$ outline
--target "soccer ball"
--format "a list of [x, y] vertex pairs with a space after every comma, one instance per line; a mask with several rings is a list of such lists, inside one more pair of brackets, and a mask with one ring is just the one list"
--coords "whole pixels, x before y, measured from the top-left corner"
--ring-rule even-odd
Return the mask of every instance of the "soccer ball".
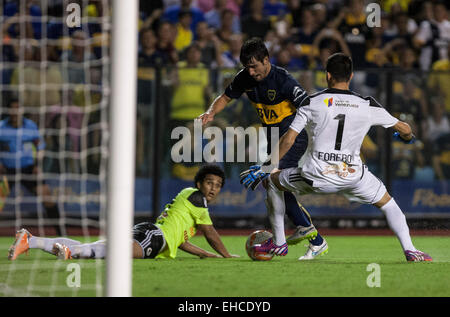
[[267, 253], [263, 252], [256, 252], [252, 246], [263, 243], [273, 236], [270, 232], [263, 230], [258, 230], [249, 235], [249, 236], [246, 242], [246, 250], [248, 255], [252, 260], [259, 261], [268, 261], [272, 259], [274, 255], [272, 254]]

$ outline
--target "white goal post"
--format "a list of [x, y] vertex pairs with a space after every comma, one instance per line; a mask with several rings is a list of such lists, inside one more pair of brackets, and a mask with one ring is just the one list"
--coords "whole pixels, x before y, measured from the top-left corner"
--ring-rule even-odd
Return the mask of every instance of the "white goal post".
[[108, 191], [106, 223], [107, 243], [106, 268], [106, 296], [115, 297], [127, 297], [132, 295], [132, 233], [134, 202], [135, 146], [137, 59], [138, 9], [138, 0], [113, 0], [112, 15], [112, 38], [111, 55], [112, 59], [111, 76], [110, 141], [110, 149], [108, 173]]

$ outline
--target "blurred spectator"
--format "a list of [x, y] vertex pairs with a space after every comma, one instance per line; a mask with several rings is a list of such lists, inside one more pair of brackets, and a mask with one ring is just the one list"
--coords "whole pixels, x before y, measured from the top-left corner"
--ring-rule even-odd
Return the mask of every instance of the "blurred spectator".
[[[102, 120], [102, 111], [101, 106], [103, 95], [102, 87], [103, 71], [102, 67], [96, 66], [90, 67], [90, 85], [84, 88], [80, 96], [80, 102], [75, 101], [74, 104], [80, 107], [87, 107], [82, 109], [82, 113], [80, 119], [82, 120], [80, 130], [87, 124], [89, 128], [87, 133], [80, 133], [81, 143], [84, 146], [89, 149], [100, 149], [102, 142], [102, 131], [100, 127]], [[81, 172], [83, 173], [98, 174], [100, 170], [101, 158], [101, 151], [88, 151], [86, 162], [81, 163]], [[70, 107], [68, 112], [70, 115]], [[80, 150], [86, 150], [84, 148]]]
[[[437, 138], [433, 144], [433, 155], [432, 162], [436, 178], [442, 181], [448, 181], [450, 178], [450, 133], [446, 133]], [[443, 188], [448, 189], [445, 183]]]
[[209, 26], [215, 29], [220, 29], [223, 22], [222, 19], [222, 13], [227, 9], [233, 13], [232, 24], [231, 28], [233, 33], [240, 33], [241, 31], [240, 21], [240, 17], [233, 12], [228, 4], [231, 1], [223, 0], [214, 0], [214, 8], [206, 13], [205, 14], [205, 19]]
[[201, 10], [204, 14], [214, 9], [216, 1], [217, 0], [196, 0], [195, 2], [197, 7]]
[[158, 40], [153, 30], [149, 28], [141, 30], [140, 35], [140, 48], [138, 56], [138, 88], [137, 92], [138, 96], [138, 103], [143, 104], [150, 104], [153, 98], [152, 94], [153, 82], [155, 78], [155, 72], [154, 68], [157, 66], [162, 66], [167, 64], [170, 58], [165, 54], [157, 49], [157, 42]]
[[176, 24], [176, 34], [174, 42], [175, 49], [179, 52], [183, 50], [192, 43], [194, 37], [194, 33], [191, 29], [190, 26], [192, 22], [192, 14], [190, 10], [183, 9], [179, 11], [179, 18]]
[[276, 31], [277, 35], [283, 39], [287, 38], [290, 34], [289, 29], [288, 30], [289, 25], [287, 21], [288, 7], [284, 1], [276, 0], [265, 0], [263, 8], [263, 12], [265, 16], [269, 18], [272, 28]]
[[366, 15], [364, 9], [364, 0], [349, 0], [349, 6], [343, 6], [337, 18], [333, 20], [330, 24], [331, 27], [336, 29], [341, 32], [351, 52], [351, 56], [353, 56], [354, 68], [357, 69], [364, 67], [364, 58], [360, 58], [366, 55], [366, 44], [369, 33], [369, 29], [366, 23]]
[[[448, 13], [445, 4], [442, 2], [433, 3], [433, 10], [434, 18], [422, 21], [420, 24], [418, 31], [414, 39], [414, 44], [416, 47], [421, 49], [420, 64], [422, 70], [429, 70], [432, 64], [438, 60], [447, 58], [447, 50], [450, 40], [450, 22], [448, 18]], [[427, 1], [423, 4], [426, 5]]]
[[12, 17], [6, 18], [2, 24], [0, 24], [0, 33], [2, 44], [0, 47], [1, 61], [4, 62], [2, 66], [1, 73], [1, 77], [0, 84], [9, 84], [11, 79], [11, 75], [13, 70], [13, 66], [9, 66], [13, 62], [17, 61], [17, 57], [16, 47], [14, 42], [11, 37], [11, 36], [8, 32], [9, 27], [18, 20], [16, 15]]
[[166, 8], [176, 5], [180, 5], [181, 1], [182, 0], [163, 0], [164, 6], [164, 8]]
[[334, 29], [326, 28], [320, 31], [315, 38], [312, 47], [309, 57], [309, 67], [313, 72], [313, 86], [315, 91], [319, 91], [329, 87], [328, 86], [326, 78], [325, 67], [328, 57], [337, 52], [342, 52], [350, 57], [351, 55], [350, 51], [340, 32]]
[[[50, 46], [40, 48], [36, 41], [29, 41], [19, 49], [23, 51], [24, 63], [15, 67], [11, 77], [11, 85], [19, 87], [23, 83], [23, 89], [18, 89], [22, 104], [25, 108], [27, 117], [38, 123], [43, 127], [45, 123], [40, 120], [40, 113], [47, 113], [49, 106], [50, 110], [54, 107], [60, 107], [61, 103], [61, 89], [63, 80], [60, 66], [58, 62], [58, 56], [55, 51], [49, 48]], [[41, 62], [49, 62], [43, 68]]]
[[347, 44], [341, 34], [341, 33], [334, 29], [330, 28], [325, 28], [320, 31], [314, 39], [311, 49], [309, 53], [309, 63], [312, 69], [325, 70], [326, 61], [330, 55], [338, 52], [342, 52], [347, 55], [352, 57], [352, 54]]
[[137, 99], [138, 103], [137, 107], [136, 136], [136, 174], [143, 177], [148, 171], [151, 162], [145, 160], [145, 150], [150, 147], [152, 129], [150, 128], [153, 111], [153, 107], [155, 71], [156, 66], [162, 67], [168, 64], [169, 60], [169, 56], [163, 52], [159, 51], [157, 47], [158, 38], [156, 37], [155, 32], [150, 28], [140, 30], [140, 49], [138, 57], [138, 64]]
[[298, 29], [301, 25], [301, 11], [302, 9], [301, 0], [288, 0], [286, 1], [287, 7], [287, 13], [285, 18], [288, 23], [288, 28], [295, 34], [297, 27]]
[[157, 64], [161, 65], [165, 65], [169, 60], [169, 56], [158, 50], [157, 47], [158, 39], [155, 33], [152, 29], [148, 28], [149, 29], [142, 29], [140, 33], [140, 47], [138, 55], [138, 63], [139, 67], [153, 67], [157, 65]]
[[81, 167], [79, 157], [80, 153], [80, 138], [83, 121], [84, 113], [83, 107], [92, 103], [92, 95], [90, 94], [92, 82], [91, 73], [92, 62], [95, 56], [91, 53], [91, 48], [89, 44], [90, 40], [87, 33], [78, 29], [72, 34], [71, 43], [71, 50], [65, 51], [61, 56], [63, 82], [69, 84], [70, 89], [67, 94], [63, 95], [63, 103], [67, 109], [63, 111], [62, 116], [63, 121], [67, 115], [67, 125], [69, 133], [69, 140], [68, 144], [73, 154], [68, 160], [69, 168], [72, 172], [79, 172]]
[[408, 6], [411, 1], [412, 0], [386, 0], [382, 1], [382, 10], [388, 13], [391, 13], [397, 10], [404, 10], [404, 11], [408, 10]]
[[87, 16], [89, 20], [88, 25], [87, 23], [88, 34], [91, 40], [92, 52], [95, 56], [96, 59], [100, 59], [103, 57], [108, 55], [110, 35], [109, 32], [109, 27], [102, 22], [102, 18], [110, 14], [110, 8], [108, 2], [100, 0], [90, 1], [88, 5], [84, 8], [83, 16]]
[[202, 56], [201, 63], [208, 67], [214, 68], [218, 67], [222, 67], [223, 62], [221, 56], [221, 42], [215, 34], [213, 28], [210, 28], [206, 22], [199, 22], [197, 25], [197, 39], [196, 41], [201, 48], [202, 52]]
[[232, 11], [228, 9], [224, 9], [221, 14], [221, 24], [220, 28], [216, 30], [216, 35], [221, 42], [221, 52], [222, 52], [229, 49], [229, 43], [230, 39], [233, 34], [237, 34], [233, 31], [233, 20], [235, 15]]
[[89, 38], [87, 33], [81, 30], [77, 30], [72, 34], [71, 41], [71, 49], [64, 52], [61, 56], [61, 60], [63, 67], [63, 74], [64, 82], [75, 84], [89, 84], [89, 72], [85, 71], [89, 68], [91, 62], [94, 58], [89, 45]]
[[[42, 175], [39, 167], [44, 154], [45, 143], [35, 122], [23, 117], [23, 108], [21, 107], [17, 98], [11, 98], [7, 103], [7, 107], [9, 111], [9, 116], [0, 122], [0, 175], [6, 175], [10, 185], [22, 185], [34, 195], [42, 195], [42, 201], [48, 218], [55, 219], [60, 217], [58, 206], [52, 199], [50, 187], [46, 183]], [[65, 231], [64, 226], [55, 226], [58, 235], [65, 235]], [[20, 195], [19, 186], [15, 186], [15, 193], [16, 197]], [[16, 183], [17, 178], [16, 174], [20, 174], [18, 179], [20, 183]]]
[[186, 10], [190, 12], [192, 17], [190, 28], [193, 33], [194, 33], [198, 22], [205, 20], [204, 15], [202, 11], [196, 7], [192, 5], [192, 0], [181, 0], [180, 4], [170, 5], [172, 6], [164, 7], [166, 8], [163, 14], [163, 19], [173, 24], [179, 23], [180, 11]]
[[[205, 111], [211, 100], [211, 95], [209, 77], [209, 70], [201, 62], [201, 48], [195, 41], [185, 51], [186, 60], [179, 62], [177, 66], [173, 97], [171, 105], [170, 120], [170, 131], [177, 127], [183, 126], [188, 127], [193, 135], [193, 128], [194, 118]], [[184, 138], [189, 140], [182, 140], [192, 143], [188, 147], [191, 151], [191, 162], [187, 162], [175, 163], [170, 159], [170, 165], [171, 176], [182, 179], [187, 179], [198, 169], [201, 164], [193, 161], [194, 145], [194, 138]], [[176, 140], [172, 140], [172, 142], [179, 142]], [[173, 148], [174, 143], [169, 147]], [[202, 144], [197, 145], [202, 147]]]
[[430, 114], [426, 120], [426, 128], [425, 132], [424, 137], [434, 143], [441, 135], [446, 134], [450, 132], [450, 126], [448, 116], [444, 111], [444, 99], [441, 97], [434, 97], [431, 101], [431, 109]]
[[[197, 7], [203, 12], [206, 13], [214, 9], [216, 4], [216, 0], [196, 0]], [[240, 17], [241, 13], [241, 8], [239, 7], [243, 4], [244, 0], [227, 0], [226, 3], [226, 8], [232, 10], [234, 14], [238, 17]]]
[[286, 4], [282, 1], [278, 0], [266, 0], [264, 1], [263, 10], [263, 14], [268, 17], [273, 26], [277, 21], [282, 20], [283, 20], [285, 16], [288, 12], [288, 8]]
[[173, 44], [176, 35], [176, 31], [174, 27], [171, 23], [163, 21], [159, 24], [157, 34], [158, 40], [157, 45], [157, 49], [163, 54], [168, 57], [169, 64], [175, 64], [178, 62], [179, 58], [178, 54]]
[[275, 65], [289, 69], [294, 70], [306, 69], [307, 65], [305, 61], [300, 54], [299, 44], [295, 44], [293, 40], [287, 39], [282, 43], [278, 52], [274, 58], [271, 58], [271, 60]]
[[429, 76], [428, 86], [430, 90], [430, 94], [436, 96], [442, 96], [445, 100], [445, 111], [450, 114], [450, 44], [447, 49], [448, 51], [447, 58], [436, 61], [432, 66], [432, 71]]
[[319, 30], [324, 28], [327, 26], [328, 18], [328, 13], [326, 5], [323, 3], [317, 3], [315, 4], [310, 6], [311, 9], [313, 14], [316, 25]]
[[[425, 166], [425, 159], [422, 153], [423, 147], [423, 142], [417, 141], [412, 144], [406, 144], [402, 142], [397, 140], [393, 140], [392, 145], [392, 166], [393, 176], [397, 179], [413, 179], [415, 174], [416, 166], [422, 167]], [[413, 131], [417, 131], [415, 122], [414, 121], [412, 115], [404, 115], [404, 114], [400, 116], [400, 120], [406, 120], [410, 125]]]
[[282, 45], [280, 49], [276, 54], [272, 55], [271, 59], [271, 63], [272, 63], [280, 67], [286, 68], [286, 69], [290, 68], [291, 56], [291, 54], [289, 50], [287, 50], [285, 45]]
[[266, 46], [269, 52], [269, 56], [274, 56], [279, 51], [280, 47], [280, 43], [287, 39], [284, 39], [279, 37], [276, 32], [272, 29], [267, 32], [267, 33], [264, 39], [265, 46]]
[[264, 0], [250, 0], [250, 10], [249, 14], [242, 17], [241, 20], [241, 29], [244, 34], [247, 38], [258, 37], [264, 39], [267, 33], [271, 28], [271, 24], [269, 19], [263, 15]]
[[197, 117], [205, 111], [211, 100], [211, 94], [209, 82], [209, 71], [201, 62], [201, 47], [195, 42], [186, 49], [186, 60], [178, 63], [177, 73], [170, 117], [173, 122], [178, 126], [183, 125]]
[[399, 58], [399, 65], [400, 67], [403, 71], [414, 70], [419, 68], [418, 59], [416, 52], [412, 47], [408, 46], [404, 46], [402, 50], [400, 51], [398, 56]]
[[[366, 44], [366, 53], [365, 57], [366, 67], [370, 66], [366, 64], [378, 64], [378, 66], [381, 66], [379, 62], [375, 60], [371, 60], [369, 56], [374, 55], [382, 56], [392, 62], [391, 57], [393, 50], [394, 46], [393, 42], [393, 37], [388, 34], [389, 25], [390, 21], [387, 15], [382, 15], [381, 19], [381, 23], [380, 27], [369, 28], [369, 31]], [[403, 44], [403, 42], [399, 41], [398, 45]]]
[[[41, 105], [41, 93], [40, 89], [36, 89], [36, 87], [40, 87], [41, 83], [41, 69], [38, 61], [40, 61], [40, 51], [38, 41], [29, 41], [18, 49], [23, 52], [23, 65], [15, 64], [17, 65], [14, 69], [11, 78], [11, 83], [19, 93], [21, 102], [28, 116], [34, 121], [39, 122], [39, 108]], [[18, 85], [21, 85], [22, 90]]]
[[366, 165], [367, 165], [370, 170], [373, 170], [377, 172], [379, 171], [379, 156], [380, 152], [379, 151], [379, 147], [369, 134], [367, 134], [364, 138], [361, 147], [361, 152], [360, 154], [362, 162]]
[[398, 38], [403, 38], [409, 46], [413, 46], [413, 37], [417, 29], [417, 24], [414, 19], [410, 18], [406, 11], [399, 11], [396, 13], [391, 13], [391, 18], [392, 22], [389, 30], [388, 31], [389, 34]]
[[156, 30], [164, 9], [164, 4], [162, 0], [153, 0], [151, 1], [139, 1], [139, 11], [143, 19], [143, 23], [142, 24], [141, 29], [145, 29], [150, 28]]
[[[33, 18], [32, 22], [23, 20], [17, 22], [7, 27], [8, 32], [12, 37], [16, 38], [41, 39], [42, 35], [42, 12], [41, 8], [38, 3], [33, 0], [27, 0], [23, 1], [7, 1], [2, 8], [2, 14], [6, 17], [11, 17], [15, 16], [18, 17], [22, 13], [18, 4], [26, 6], [25, 14], [26, 14]], [[23, 29], [20, 25], [24, 22], [25, 26]], [[22, 30], [24, 30], [26, 34], [22, 34]]]
[[233, 34], [230, 38], [229, 50], [223, 52], [221, 56], [222, 60], [222, 65], [223, 67], [232, 68], [237, 68], [242, 66], [240, 60], [240, 52], [243, 42], [243, 38], [241, 34]]
[[408, 74], [402, 78], [402, 82], [395, 81], [393, 85], [401, 85], [398, 90], [394, 90], [393, 99], [391, 111], [394, 116], [399, 117], [406, 114], [410, 114], [414, 123], [417, 127], [416, 132], [418, 137], [422, 137], [425, 127], [425, 123], [427, 111], [423, 93], [420, 87], [420, 83], [416, 77], [412, 74]]
[[307, 68], [308, 66], [309, 58], [312, 54], [314, 40], [319, 32], [313, 13], [312, 9], [308, 8], [304, 8], [302, 14], [301, 25], [297, 32], [293, 37], [296, 44], [298, 44], [299, 52], [298, 50], [299, 57], [302, 62], [303, 66], [302, 68]]

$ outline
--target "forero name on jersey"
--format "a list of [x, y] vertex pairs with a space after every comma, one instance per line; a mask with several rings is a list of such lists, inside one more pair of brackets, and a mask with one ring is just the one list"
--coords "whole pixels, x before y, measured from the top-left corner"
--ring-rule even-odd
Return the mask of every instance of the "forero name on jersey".
[[332, 153], [328, 152], [324, 152], [318, 151], [317, 154], [318, 159], [325, 161], [341, 161], [350, 164], [352, 161], [353, 163], [353, 156], [349, 154]]

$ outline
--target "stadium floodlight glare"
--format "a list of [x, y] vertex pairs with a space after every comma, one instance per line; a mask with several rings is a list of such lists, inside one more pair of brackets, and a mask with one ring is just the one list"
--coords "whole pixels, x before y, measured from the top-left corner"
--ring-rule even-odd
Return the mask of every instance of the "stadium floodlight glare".
[[135, 140], [137, 57], [137, 36], [130, 36], [130, 34], [137, 34], [138, 0], [114, 0], [112, 11], [112, 66], [111, 70], [112, 82], [110, 118], [110, 147], [108, 185], [107, 239], [106, 276], [106, 296], [120, 297], [131, 296], [132, 256], [132, 235], [131, 230], [133, 223], [134, 194]]

